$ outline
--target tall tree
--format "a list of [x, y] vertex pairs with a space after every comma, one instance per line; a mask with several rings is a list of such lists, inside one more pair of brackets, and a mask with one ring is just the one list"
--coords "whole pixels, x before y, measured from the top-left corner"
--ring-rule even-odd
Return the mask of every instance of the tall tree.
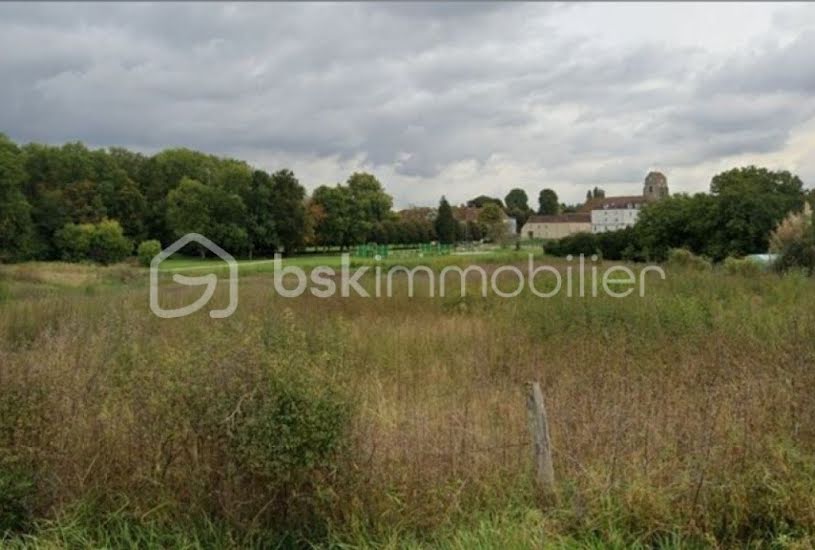
[[456, 237], [457, 223], [453, 215], [452, 207], [443, 195], [440, 201], [437, 215], [434, 224], [436, 234], [439, 241], [446, 244], [455, 242]]
[[315, 226], [315, 235], [319, 244], [339, 246], [343, 249], [352, 245], [361, 243], [365, 238], [368, 228], [361, 207], [355, 200], [349, 188], [339, 184], [333, 187], [327, 186], [319, 186], [312, 195], [312, 202], [322, 210], [323, 217]]
[[274, 209], [275, 195], [271, 177], [265, 171], [257, 170], [252, 173], [252, 181], [245, 200], [247, 208], [247, 221], [246, 226], [248, 234], [249, 252], [251, 258], [255, 253], [267, 255], [273, 255], [279, 245], [276, 221], [270, 212]]
[[540, 191], [539, 198], [539, 203], [538, 214], [543, 215], [555, 215], [559, 213], [560, 209], [558, 196], [554, 190], [547, 188]]
[[393, 204], [392, 197], [386, 193], [382, 185], [376, 177], [371, 174], [365, 173], [354, 173], [347, 179], [347, 184], [353, 198], [359, 205], [367, 222], [371, 224], [384, 221], [390, 215]]
[[479, 216], [479, 222], [486, 228], [487, 236], [494, 242], [501, 242], [506, 235], [506, 226], [504, 223], [504, 213], [495, 203], [489, 203], [481, 209]]
[[274, 200], [269, 212], [276, 226], [278, 245], [286, 254], [290, 254], [303, 246], [306, 228], [305, 190], [291, 170], [284, 169], [272, 174], [271, 179]]
[[529, 210], [528, 199], [527, 193], [522, 189], [518, 188], [514, 188], [506, 195], [505, 200], [506, 209], [509, 211], [513, 210], [524, 211]]
[[0, 261], [27, 257], [33, 252], [30, 247], [33, 229], [30, 213], [30, 207], [22, 190], [26, 177], [22, 155], [16, 145], [5, 136], [0, 133]]

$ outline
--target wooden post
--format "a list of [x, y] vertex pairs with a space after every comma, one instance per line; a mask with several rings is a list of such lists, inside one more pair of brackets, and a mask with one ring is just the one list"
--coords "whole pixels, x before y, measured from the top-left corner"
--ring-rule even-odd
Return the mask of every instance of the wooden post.
[[532, 382], [527, 402], [529, 414], [529, 423], [534, 445], [534, 453], [536, 468], [535, 480], [538, 487], [544, 494], [553, 494], [555, 486], [549, 429], [542, 391], [538, 382]]

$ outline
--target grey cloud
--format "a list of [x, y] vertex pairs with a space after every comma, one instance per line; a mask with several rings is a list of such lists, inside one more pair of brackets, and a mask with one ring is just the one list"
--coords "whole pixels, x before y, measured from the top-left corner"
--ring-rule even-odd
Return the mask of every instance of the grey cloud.
[[748, 151], [772, 151], [782, 147], [797, 124], [814, 114], [811, 100], [815, 77], [806, 55], [815, 47], [813, 32], [803, 32], [783, 47], [767, 46], [752, 53], [718, 60], [702, 48], [682, 49], [647, 43], [610, 48], [554, 27], [550, 16], [570, 7], [517, 4], [203, 4], [117, 4], [0, 4], [0, 129], [18, 140], [59, 142], [78, 138], [95, 145], [118, 144], [152, 150], [180, 144], [217, 153], [266, 150], [277, 155], [358, 158], [407, 176], [431, 179], [456, 162], [471, 161], [482, 164], [495, 155], [520, 163], [537, 165], [545, 174], [575, 182], [639, 180], [645, 166], [657, 161], [688, 165], [718, 156]]

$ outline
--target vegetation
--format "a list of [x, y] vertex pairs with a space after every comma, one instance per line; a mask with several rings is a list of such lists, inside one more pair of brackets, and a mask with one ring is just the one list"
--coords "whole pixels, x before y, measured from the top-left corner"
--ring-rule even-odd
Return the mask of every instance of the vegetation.
[[436, 234], [440, 242], [445, 243], [451, 243], [455, 241], [456, 237], [456, 229], [457, 223], [453, 216], [452, 207], [443, 195], [440, 202], [437, 215], [434, 222], [434, 226]]
[[[677, 194], [647, 205], [641, 211], [636, 225], [632, 228], [595, 235], [573, 235], [546, 246], [547, 252], [562, 256], [568, 254], [598, 254], [607, 259], [618, 259], [663, 261], [667, 259], [672, 249], [685, 249], [718, 262], [730, 256], [741, 257], [755, 253], [765, 253], [769, 249], [771, 233], [790, 212], [799, 212], [803, 207], [806, 198], [800, 178], [785, 171], [775, 172], [750, 166], [724, 172], [712, 178], [711, 193], [700, 193], [693, 195]], [[795, 242], [803, 245], [797, 253], [796, 264], [809, 265], [806, 259], [801, 257], [808, 249], [804, 241], [798, 238]]]
[[560, 206], [558, 197], [555, 191], [549, 188], [541, 190], [539, 197], [539, 202], [538, 215], [557, 215], [560, 211]]
[[147, 240], [149, 241], [144, 241], [138, 246], [137, 253], [137, 257], [140, 265], [147, 267], [151, 264], [153, 258], [159, 254], [162, 250], [160, 241], [154, 240]]
[[[29, 271], [23, 263], [2, 271], [11, 296], [0, 309], [0, 510], [7, 546], [86, 547], [254, 547], [324, 545], [407, 547], [512, 547], [807, 546], [815, 542], [815, 434], [812, 402], [815, 329], [815, 282], [797, 273], [726, 278], [721, 272], [671, 265], [666, 280], [650, 279], [644, 299], [556, 297], [545, 301], [525, 292], [515, 300], [471, 295], [432, 300], [399, 292], [391, 299], [270, 297], [268, 277], [242, 273], [240, 306], [234, 316], [215, 322], [203, 312], [181, 320], [161, 320], [149, 314], [144, 280], [123, 278], [106, 293], [69, 292], [67, 282], [82, 289], [115, 276], [113, 267], [41, 265]], [[534, 489], [524, 387], [533, 378], [542, 381], [555, 449], [557, 500], [539, 501]], [[199, 291], [178, 286], [166, 298], [190, 303]], [[54, 285], [63, 285], [45, 300], [29, 287]]]
[[803, 211], [790, 213], [770, 236], [770, 251], [778, 255], [775, 267], [781, 271], [793, 269], [803, 269], [811, 275], [815, 269], [815, 224], [813, 224], [813, 212], [807, 204]]
[[[221, 158], [186, 149], [168, 149], [150, 157], [119, 148], [92, 150], [77, 142], [59, 147], [31, 144], [19, 147], [0, 134], [0, 261], [49, 260], [114, 262], [131, 254], [142, 241], [155, 241], [167, 245], [188, 232], [202, 233], [236, 256], [271, 256], [277, 252], [292, 254], [305, 246], [346, 247], [371, 241], [383, 244], [426, 243], [437, 239], [432, 217], [403, 217], [392, 211], [393, 201], [373, 174], [353, 173], [344, 185], [318, 187], [309, 198], [292, 171], [283, 169], [271, 174], [234, 159]], [[455, 222], [449, 243], [481, 233], [481, 229]]]
[[520, 234], [522, 227], [533, 212], [529, 206], [528, 201], [528, 197], [525, 191], [519, 188], [515, 188], [510, 191], [505, 198], [506, 210], [507, 214], [516, 221], [516, 232]]

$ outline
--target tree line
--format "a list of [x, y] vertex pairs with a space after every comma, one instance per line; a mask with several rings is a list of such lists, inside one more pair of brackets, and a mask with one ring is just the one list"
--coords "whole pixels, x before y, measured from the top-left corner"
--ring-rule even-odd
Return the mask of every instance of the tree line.
[[365, 242], [385, 244], [419, 244], [437, 240], [447, 243], [493, 237], [504, 213], [488, 208], [479, 220], [457, 221], [448, 202], [442, 197], [439, 208], [408, 209], [401, 214], [393, 211], [393, 200], [373, 174], [354, 173], [343, 184], [320, 186], [309, 196], [292, 171], [285, 169], [270, 173], [233, 158], [223, 158], [184, 148], [167, 149], [151, 156], [121, 148], [91, 149], [79, 142], [56, 146], [36, 144], [18, 145], [0, 133], [0, 261], [47, 260], [117, 262], [131, 255], [143, 243], [151, 243], [143, 251], [164, 247], [186, 233], [201, 233], [236, 255], [251, 257], [293, 253], [306, 247], [338, 247], [342, 249]]

